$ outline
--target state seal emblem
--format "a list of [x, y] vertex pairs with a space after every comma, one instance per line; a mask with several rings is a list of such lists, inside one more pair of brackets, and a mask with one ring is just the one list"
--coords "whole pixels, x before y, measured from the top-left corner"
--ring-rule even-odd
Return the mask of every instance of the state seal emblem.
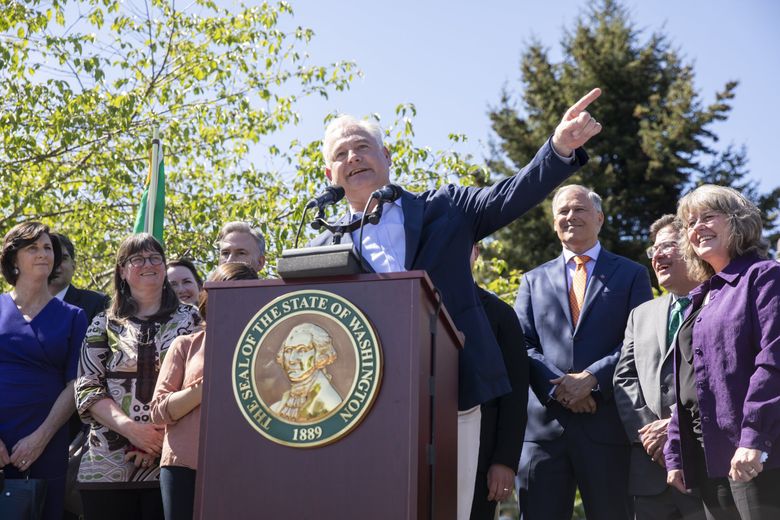
[[304, 290], [287, 294], [275, 299], [259, 310], [247, 324], [235, 348], [232, 366], [233, 391], [238, 405], [244, 417], [253, 428], [269, 440], [286, 446], [306, 448], [320, 446], [334, 442], [351, 432], [367, 414], [378, 392], [382, 375], [382, 355], [379, 340], [371, 324], [363, 313], [349, 301], [333, 293], [316, 290]]

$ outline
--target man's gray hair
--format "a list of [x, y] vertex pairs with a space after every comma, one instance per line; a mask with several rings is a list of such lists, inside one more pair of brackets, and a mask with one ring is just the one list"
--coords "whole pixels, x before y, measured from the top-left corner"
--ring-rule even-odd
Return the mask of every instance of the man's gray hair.
[[589, 188], [578, 184], [571, 184], [560, 187], [554, 194], [552, 202], [552, 208], [554, 213], [559, 198], [562, 194], [571, 189], [575, 189], [586, 193], [588, 198], [591, 202], [597, 211], [603, 213], [602, 206], [602, 199], [596, 192]]
[[246, 222], [240, 221], [234, 221], [224, 224], [219, 233], [217, 239], [218, 246], [226, 236], [231, 233], [236, 232], [246, 233], [253, 237], [257, 244], [261, 255], [265, 257], [265, 240], [263, 234], [258, 228], [254, 228]]
[[683, 230], [682, 222], [673, 214], [665, 214], [651, 224], [649, 236], [651, 242], [655, 242], [657, 234], [663, 229], [667, 227], [671, 227], [679, 235]]
[[326, 127], [323, 139], [322, 148], [322, 152], [326, 167], [332, 163], [332, 155], [335, 142], [340, 138], [350, 135], [350, 128], [357, 128], [362, 130], [369, 134], [381, 149], [383, 146], [383, 132], [379, 124], [374, 120], [362, 120], [358, 119], [353, 116], [344, 114], [334, 118]]

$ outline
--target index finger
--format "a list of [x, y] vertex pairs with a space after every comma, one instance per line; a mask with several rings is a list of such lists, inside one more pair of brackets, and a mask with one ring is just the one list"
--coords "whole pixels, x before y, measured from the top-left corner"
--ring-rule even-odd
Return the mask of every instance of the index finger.
[[600, 88], [595, 88], [584, 96], [568, 109], [566, 113], [567, 118], [572, 118], [576, 117], [590, 105], [594, 101], [600, 96], [602, 92]]

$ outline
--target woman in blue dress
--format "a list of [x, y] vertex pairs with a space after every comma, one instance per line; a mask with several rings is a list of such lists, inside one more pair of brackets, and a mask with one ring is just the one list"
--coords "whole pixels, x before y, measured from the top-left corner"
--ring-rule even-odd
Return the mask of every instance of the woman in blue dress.
[[5, 236], [0, 257], [1, 274], [13, 288], [9, 293], [0, 294], [0, 418], [0, 465], [4, 470], [6, 478], [41, 478], [47, 481], [46, 502], [44, 508], [44, 519], [62, 519], [68, 443], [67, 421], [75, 409], [74, 391], [73, 387], [81, 345], [87, 327], [86, 318], [82, 310], [52, 297], [48, 290], [48, 280], [62, 257], [59, 242], [51, 239], [48, 227], [35, 221], [14, 226]]

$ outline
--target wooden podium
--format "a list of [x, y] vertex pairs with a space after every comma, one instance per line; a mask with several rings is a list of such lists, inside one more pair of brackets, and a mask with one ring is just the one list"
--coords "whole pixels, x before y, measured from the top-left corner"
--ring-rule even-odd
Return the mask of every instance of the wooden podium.
[[[422, 271], [376, 274], [311, 279], [221, 282], [208, 284], [208, 303], [203, 402], [194, 518], [203, 519], [286, 519], [349, 520], [452, 519], [456, 517], [458, 351], [463, 339], [439, 301], [429, 277]], [[303, 290], [328, 291], [350, 302], [366, 316], [374, 328], [382, 349], [382, 376], [376, 399], [359, 424], [343, 437], [328, 445], [304, 448], [281, 445], [261, 435], [241, 410], [234, 387], [234, 365], [237, 345], [248, 324], [264, 306], [285, 295]]]

